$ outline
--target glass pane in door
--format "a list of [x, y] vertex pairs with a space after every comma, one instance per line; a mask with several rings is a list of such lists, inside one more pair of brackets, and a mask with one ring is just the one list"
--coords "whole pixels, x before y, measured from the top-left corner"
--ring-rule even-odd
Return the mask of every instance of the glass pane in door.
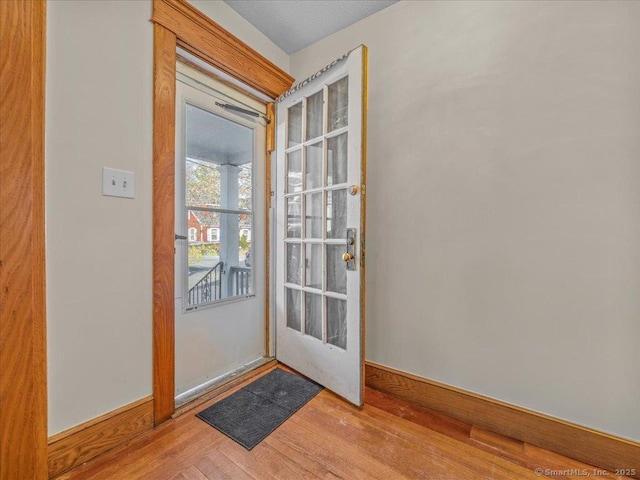
[[301, 291], [292, 289], [286, 288], [286, 319], [287, 327], [300, 331], [301, 327]]
[[322, 187], [322, 163], [323, 143], [321, 142], [305, 147], [305, 151], [306, 189], [308, 190]]
[[301, 212], [302, 208], [301, 203], [301, 196], [298, 195], [287, 198], [287, 238], [301, 238]]
[[327, 222], [326, 226], [327, 232], [327, 238], [334, 239], [342, 239], [346, 238], [347, 218], [347, 190], [345, 189], [327, 191]]
[[323, 91], [320, 91], [315, 94], [307, 98], [306, 107], [307, 105], [306, 118], [307, 123], [306, 126], [306, 141], [316, 138], [322, 135], [323, 131]]
[[348, 77], [345, 77], [328, 86], [328, 132], [347, 126], [348, 122]]
[[322, 263], [322, 244], [312, 244], [306, 243], [306, 257], [305, 264], [306, 262], [305, 275], [305, 286], [317, 289], [322, 289], [322, 276], [323, 272]]
[[294, 193], [302, 191], [302, 160], [301, 158], [302, 154], [300, 148], [287, 154], [287, 193]]
[[286, 282], [301, 285], [301, 244], [297, 243], [290, 243], [286, 245], [287, 264], [286, 262]]
[[305, 333], [322, 341], [322, 295], [309, 293], [305, 293]]
[[305, 237], [310, 238], [318, 239], [322, 238], [322, 193], [306, 194], [305, 197], [306, 206]]
[[347, 157], [348, 133], [345, 133], [328, 139], [327, 174], [327, 186], [336, 185], [348, 182], [347, 181]]
[[300, 102], [293, 106], [288, 109], [288, 130], [287, 134], [288, 138], [288, 148], [292, 147], [302, 142], [302, 102]]
[[326, 297], [327, 317], [327, 342], [341, 348], [345, 349], [347, 344], [347, 326], [346, 321], [347, 301], [330, 297]]
[[326, 290], [337, 293], [343, 294], [347, 294], [347, 281], [345, 263], [342, 257], [346, 250], [346, 245], [327, 245], [327, 281]]

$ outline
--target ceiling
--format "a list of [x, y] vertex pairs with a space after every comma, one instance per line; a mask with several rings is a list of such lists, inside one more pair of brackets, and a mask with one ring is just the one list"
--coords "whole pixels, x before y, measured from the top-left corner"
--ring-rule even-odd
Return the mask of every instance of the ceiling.
[[288, 54], [292, 54], [315, 42], [395, 3], [398, 0], [224, 0], [227, 4], [257, 28], [279, 47]]
[[203, 160], [220, 165], [224, 164], [241, 165], [251, 162], [253, 155], [253, 133], [251, 129], [194, 106], [187, 104], [186, 125], [186, 156], [198, 160]]

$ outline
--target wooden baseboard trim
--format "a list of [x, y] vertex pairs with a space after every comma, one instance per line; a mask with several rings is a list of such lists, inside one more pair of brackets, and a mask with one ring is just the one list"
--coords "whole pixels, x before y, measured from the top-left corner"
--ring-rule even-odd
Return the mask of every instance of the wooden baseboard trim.
[[149, 396], [127, 405], [84, 423], [52, 436], [48, 440], [48, 458], [49, 478], [55, 477], [86, 461], [90, 460], [103, 453], [116, 447], [153, 428], [153, 398]]
[[198, 397], [176, 409], [172, 417], [175, 418], [184, 414], [210, 401], [216, 397], [245, 381], [267, 370], [274, 368], [279, 362], [274, 358], [243, 374], [219, 386], [211, 388]]
[[634, 478], [640, 479], [640, 444], [519, 407], [444, 384], [426, 379], [371, 362], [365, 362], [365, 380], [366, 386], [431, 409], [472, 425], [546, 449], [597, 467], [603, 468], [613, 472], [622, 469], [636, 470]]

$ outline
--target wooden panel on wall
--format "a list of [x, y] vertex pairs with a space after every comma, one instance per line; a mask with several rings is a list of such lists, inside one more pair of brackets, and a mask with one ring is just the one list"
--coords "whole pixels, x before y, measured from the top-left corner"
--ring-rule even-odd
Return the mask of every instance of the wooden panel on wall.
[[290, 88], [294, 80], [291, 76], [214, 22], [184, 0], [154, 0], [152, 20], [175, 33], [180, 45], [205, 61], [272, 98], [276, 98]]
[[421, 405], [469, 424], [537, 446], [613, 472], [619, 469], [635, 469], [635, 478], [640, 478], [640, 444], [551, 417], [466, 391], [373, 363], [366, 362], [366, 386], [393, 395], [401, 399]]
[[175, 103], [176, 37], [172, 32], [157, 24], [154, 27], [154, 110], [153, 143], [153, 334], [154, 373], [153, 377], [154, 421], [156, 425], [169, 419], [174, 411], [175, 379], [174, 370], [174, 246], [175, 130]]
[[47, 412], [46, 381], [44, 183], [44, 107], [46, 3], [42, 0], [28, 1], [0, 1], [0, 82], [2, 89], [0, 104], [0, 399], [0, 479], [44, 479], [47, 475]]
[[102, 416], [74, 427], [50, 438], [48, 450], [49, 477], [52, 478], [113, 448], [128, 441], [153, 427], [153, 406], [151, 397], [146, 397]]

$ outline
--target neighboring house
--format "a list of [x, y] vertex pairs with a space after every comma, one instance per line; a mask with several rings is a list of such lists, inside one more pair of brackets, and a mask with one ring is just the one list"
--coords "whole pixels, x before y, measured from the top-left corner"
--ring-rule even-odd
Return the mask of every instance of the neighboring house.
[[[198, 243], [219, 243], [221, 237], [220, 218], [220, 214], [211, 212], [197, 211], [190, 210], [187, 225], [187, 233], [189, 244]], [[239, 221], [239, 238], [246, 236], [247, 241], [251, 241], [251, 218], [241, 214]]]

